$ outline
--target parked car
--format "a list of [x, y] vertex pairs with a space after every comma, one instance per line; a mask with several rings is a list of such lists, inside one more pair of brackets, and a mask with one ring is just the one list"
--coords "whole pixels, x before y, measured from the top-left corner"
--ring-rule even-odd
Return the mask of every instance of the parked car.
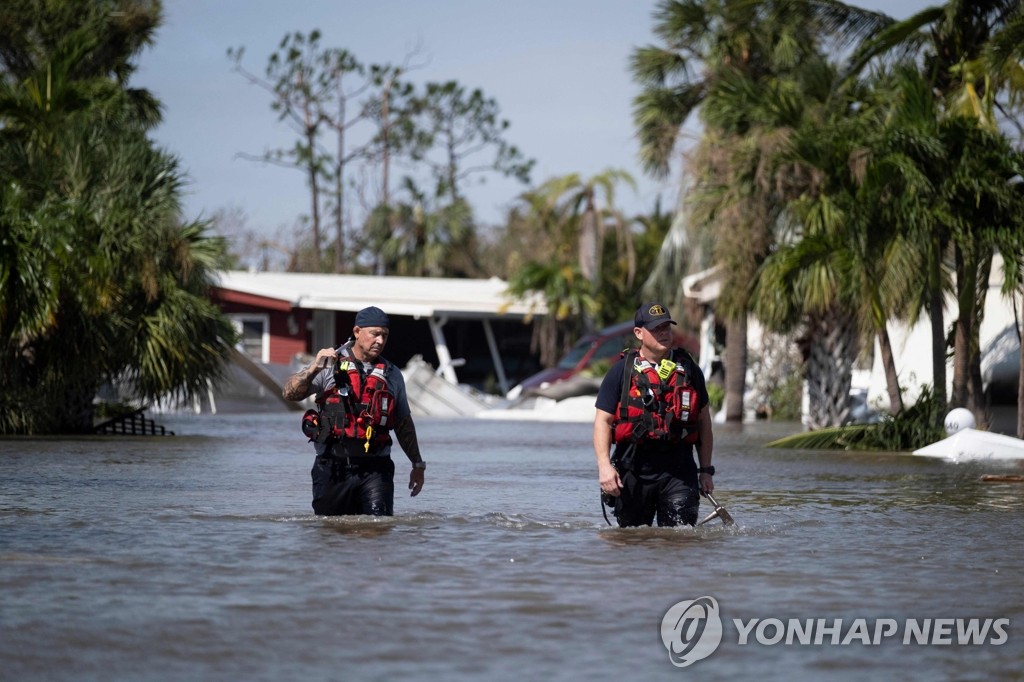
[[[586, 370], [602, 360], [614, 362], [625, 349], [637, 346], [637, 340], [634, 334], [634, 321], [628, 320], [605, 328], [595, 333], [584, 335], [572, 347], [553, 367], [541, 371], [527, 378], [509, 391], [508, 398], [513, 400], [543, 393], [552, 386], [581, 375]], [[697, 340], [691, 336], [677, 330], [674, 344], [695, 353], [698, 347]], [[600, 381], [601, 377], [597, 377], [596, 384]]]

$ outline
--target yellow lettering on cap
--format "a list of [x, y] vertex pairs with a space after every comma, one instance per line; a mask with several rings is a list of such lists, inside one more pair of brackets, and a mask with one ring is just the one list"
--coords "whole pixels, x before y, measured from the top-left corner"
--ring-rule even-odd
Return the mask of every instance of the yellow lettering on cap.
[[654, 316], [658, 316], [666, 314], [666, 313], [663, 307], [657, 304], [651, 306], [648, 312]]

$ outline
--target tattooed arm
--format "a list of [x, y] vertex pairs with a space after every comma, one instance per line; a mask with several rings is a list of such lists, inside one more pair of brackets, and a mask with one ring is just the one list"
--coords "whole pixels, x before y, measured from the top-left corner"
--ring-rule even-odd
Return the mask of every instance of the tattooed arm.
[[311, 394], [311, 384], [313, 379], [320, 370], [326, 366], [327, 360], [336, 360], [336, 351], [332, 348], [320, 349], [312, 364], [291, 375], [285, 383], [282, 390], [282, 397], [287, 400], [294, 401], [301, 401]]

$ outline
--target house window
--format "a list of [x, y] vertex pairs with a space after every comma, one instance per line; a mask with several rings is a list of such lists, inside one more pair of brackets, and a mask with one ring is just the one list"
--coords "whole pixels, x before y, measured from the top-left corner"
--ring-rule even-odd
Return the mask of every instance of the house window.
[[253, 315], [232, 315], [231, 318], [236, 330], [241, 335], [236, 347], [245, 355], [258, 362], [269, 362], [269, 320], [267, 315]]

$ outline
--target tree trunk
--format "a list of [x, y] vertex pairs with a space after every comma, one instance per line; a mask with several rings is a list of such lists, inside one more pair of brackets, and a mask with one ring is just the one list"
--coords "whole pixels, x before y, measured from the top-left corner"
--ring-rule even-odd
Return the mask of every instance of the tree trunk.
[[837, 308], [833, 308], [811, 322], [808, 332], [810, 342], [809, 356], [805, 370], [809, 402], [807, 420], [808, 425], [811, 430], [844, 425], [849, 420], [850, 404], [850, 389], [852, 382], [852, 367], [858, 353], [857, 333], [852, 320], [852, 316]]
[[[321, 230], [319, 210], [319, 194], [318, 171], [316, 163], [316, 141], [318, 125], [310, 108], [310, 103], [307, 99], [303, 104], [304, 126], [308, 157], [306, 169], [311, 196], [311, 223], [313, 234], [313, 264], [316, 272], [322, 272], [321, 245]], [[298, 77], [298, 88], [301, 93], [303, 86], [303, 80], [301, 72]]]
[[945, 405], [947, 400], [946, 341], [946, 332], [944, 322], [944, 315], [943, 294], [938, 285], [934, 284], [931, 289], [929, 297], [929, 310], [932, 344], [933, 392], [940, 405]]
[[[393, 78], [389, 78], [382, 90], [381, 117], [381, 147], [382, 169], [381, 203], [386, 211], [385, 215], [388, 225], [388, 231], [389, 235], [394, 233], [395, 217], [390, 205], [390, 172], [391, 152], [390, 129], [390, 95], [394, 82]], [[383, 257], [377, 253], [377, 261], [375, 269], [376, 274], [382, 276], [386, 274]]]
[[[600, 238], [598, 221], [592, 194], [588, 194], [584, 210], [580, 218], [579, 229], [578, 256], [581, 275], [589, 284], [591, 294], [596, 295], [599, 289], [600, 275], [600, 267], [599, 248]], [[596, 326], [594, 318], [588, 311], [584, 310], [583, 315], [584, 330], [588, 333], [593, 332]]]
[[[321, 235], [319, 209], [319, 190], [317, 172], [314, 162], [310, 159], [308, 169], [308, 182], [310, 183], [311, 197], [311, 222], [313, 234], [313, 261], [316, 272], [322, 272], [321, 245]], [[310, 136], [309, 141], [312, 146], [313, 140]]]
[[390, 182], [390, 158], [391, 154], [390, 145], [390, 94], [393, 84], [393, 80], [389, 78], [382, 90], [381, 119], [381, 137], [382, 171], [381, 201], [385, 206], [389, 206], [390, 200], [389, 186]]
[[877, 334], [880, 352], [885, 374], [891, 414], [897, 414], [903, 411], [902, 393], [900, 387], [890, 339], [886, 325]]
[[725, 398], [726, 422], [741, 422], [744, 414], [745, 381], [748, 359], [747, 332], [747, 318], [745, 314], [727, 322], [725, 357]]
[[970, 348], [968, 403], [968, 408], [974, 413], [978, 430], [987, 430], [990, 424], [989, 414], [981, 368], [980, 326], [983, 319], [988, 290], [988, 284], [992, 261], [992, 252], [988, 251], [985, 256], [981, 258], [976, 269], [977, 274], [976, 283], [977, 283], [974, 321], [972, 325]]
[[338, 81], [339, 105], [337, 135], [338, 139], [337, 152], [337, 161], [335, 173], [335, 210], [336, 234], [334, 268], [335, 273], [343, 272], [344, 256], [344, 188], [345, 154], [345, 124], [346, 102], [339, 75]]
[[949, 407], [968, 407], [968, 397], [970, 362], [970, 344], [973, 337], [972, 326], [974, 318], [974, 303], [976, 299], [976, 277], [977, 271], [970, 253], [966, 253], [958, 243], [954, 248], [958, 310], [958, 318], [955, 323], [953, 374], [953, 381]]

